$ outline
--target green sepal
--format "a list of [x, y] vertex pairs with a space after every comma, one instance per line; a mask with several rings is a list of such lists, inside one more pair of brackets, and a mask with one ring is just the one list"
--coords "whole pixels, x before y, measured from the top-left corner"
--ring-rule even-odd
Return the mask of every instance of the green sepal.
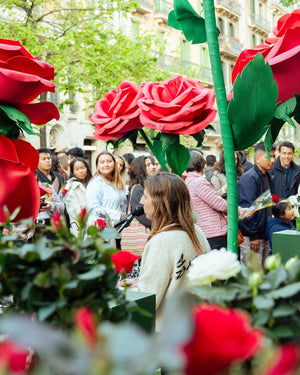
[[17, 139], [20, 133], [20, 129], [24, 130], [27, 133], [33, 135], [39, 135], [39, 132], [35, 132], [32, 127], [30, 121], [27, 116], [15, 108], [10, 106], [0, 105], [0, 134], [12, 139]]
[[131, 131], [127, 133], [126, 134], [125, 136], [117, 140], [115, 144], [114, 143], [115, 148], [118, 148], [122, 143], [126, 141], [126, 139], [129, 139], [132, 144], [133, 148], [133, 149], [137, 150], [137, 143], [138, 129]]
[[284, 121], [289, 123], [291, 126], [295, 127], [295, 125], [291, 117], [290, 116], [294, 111], [296, 107], [297, 101], [295, 96], [279, 105], [276, 109], [275, 114], [275, 118], [284, 120]]
[[295, 94], [296, 102], [296, 107], [293, 113], [294, 119], [298, 122], [296, 123], [300, 124], [300, 96], [299, 94]]
[[215, 128], [211, 125], [209, 125], [204, 129], [202, 130], [197, 133], [191, 135], [197, 142], [196, 148], [197, 147], [201, 147], [203, 143], [204, 137], [207, 130], [211, 130], [215, 132]]
[[297, 114], [298, 106], [300, 111], [300, 106], [299, 95], [295, 95], [294, 97], [284, 102], [277, 107], [273, 118], [267, 131], [264, 142], [268, 157], [270, 157], [270, 151], [283, 125], [287, 122], [294, 127], [296, 127], [291, 117], [294, 116], [297, 122]]
[[193, 44], [203, 43], [207, 41], [205, 26], [205, 22], [203, 18], [199, 16], [190, 4], [188, 0], [174, 0], [174, 9], [169, 13], [168, 20], [168, 26], [169, 26], [182, 31], [187, 41], [192, 41], [192, 45]]
[[273, 77], [272, 71], [268, 63], [265, 62], [263, 57], [259, 52], [253, 60], [248, 63], [240, 75], [238, 75], [234, 83], [233, 90], [233, 98], [230, 100], [228, 108], [228, 118], [231, 124], [233, 134], [234, 146], [235, 150], [243, 150], [251, 146], [260, 139], [267, 129], [267, 127], [274, 115], [276, 108], [276, 104], [278, 93], [277, 85]]

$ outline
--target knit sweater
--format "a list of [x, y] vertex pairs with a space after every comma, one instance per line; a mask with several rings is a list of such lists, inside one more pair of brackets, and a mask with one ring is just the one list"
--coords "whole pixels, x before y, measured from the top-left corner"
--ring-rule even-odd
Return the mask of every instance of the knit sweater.
[[[159, 330], [161, 323], [161, 315], [164, 303], [172, 294], [185, 286], [187, 282], [186, 274], [192, 260], [198, 255], [188, 235], [185, 231], [176, 230], [161, 232], [155, 235], [146, 245], [143, 254], [141, 266], [140, 277], [138, 283], [138, 289], [143, 292], [156, 293], [156, 320], [157, 330]], [[195, 225], [197, 235], [203, 253], [210, 251], [210, 247], [200, 228]]]
[[189, 172], [185, 181], [190, 193], [193, 211], [197, 214], [197, 225], [200, 227], [207, 238], [211, 238], [226, 235], [227, 233], [227, 221], [224, 214], [227, 214], [227, 201], [219, 196], [212, 184], [207, 181], [204, 177], [195, 172]]

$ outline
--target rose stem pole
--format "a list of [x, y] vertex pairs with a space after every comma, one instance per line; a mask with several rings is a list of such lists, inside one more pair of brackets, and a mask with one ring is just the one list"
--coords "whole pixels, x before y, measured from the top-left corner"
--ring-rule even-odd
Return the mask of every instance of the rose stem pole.
[[153, 148], [153, 146], [149, 139], [147, 135], [144, 131], [143, 129], [139, 129], [139, 131], [141, 135], [145, 141], [149, 148], [153, 154], [157, 159], [164, 171], [168, 172], [168, 170], [165, 164], [165, 161], [163, 162], [160, 157], [160, 156], [156, 154]]
[[214, 0], [203, 0], [205, 19], [205, 23], [209, 52], [211, 65], [214, 85], [215, 90], [221, 129], [221, 133], [223, 141], [227, 187], [228, 216], [227, 249], [236, 253], [238, 252], [237, 236], [238, 231], [237, 198], [237, 182], [233, 138], [231, 126], [228, 119], [227, 112], [227, 101], [223, 74], [219, 48], [218, 39], [215, 16]]

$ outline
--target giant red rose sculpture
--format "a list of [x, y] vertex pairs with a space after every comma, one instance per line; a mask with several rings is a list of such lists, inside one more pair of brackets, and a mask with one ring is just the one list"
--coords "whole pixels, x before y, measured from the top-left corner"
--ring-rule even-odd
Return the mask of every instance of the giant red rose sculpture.
[[12, 140], [0, 135], [0, 173], [1, 177], [0, 182], [0, 222], [5, 222], [5, 214], [2, 206], [6, 206], [10, 214], [17, 208], [21, 208], [15, 220], [19, 220], [31, 217], [35, 219], [39, 211], [40, 199], [39, 187], [34, 174], [38, 165], [39, 157], [37, 150], [32, 147], [28, 142], [21, 140]]
[[141, 111], [140, 120], [143, 125], [147, 127], [171, 134], [194, 134], [199, 132], [209, 125], [214, 119], [216, 115], [216, 111], [213, 107], [215, 99], [215, 95], [214, 91], [203, 87], [200, 82], [192, 79], [180, 76], [176, 76], [162, 82], [148, 82], [143, 84], [141, 88], [143, 95], [139, 102]]
[[59, 113], [56, 107], [52, 102], [30, 103], [42, 93], [49, 91], [54, 93], [55, 89], [55, 84], [50, 81], [54, 79], [54, 67], [47, 63], [40, 61], [37, 57], [33, 57], [18, 41], [0, 39], [0, 105], [7, 105], [15, 108], [27, 116], [32, 123], [39, 125], [44, 124], [54, 118], [59, 120]]
[[96, 125], [97, 130], [93, 133], [95, 137], [105, 141], [110, 140], [113, 138], [122, 138], [127, 133], [133, 130], [143, 128], [139, 120], [139, 113], [138, 100], [140, 96], [140, 92], [137, 83], [124, 80], [116, 89], [116, 90], [106, 93], [105, 98], [97, 101], [95, 105], [95, 112], [91, 117], [91, 121]]
[[203, 303], [196, 306], [193, 311], [194, 325], [195, 325], [194, 334], [190, 342], [184, 346], [183, 350], [186, 358], [186, 366], [185, 373], [188, 375], [212, 375], [223, 374], [226, 369], [232, 364], [238, 361], [242, 362], [251, 358], [258, 352], [262, 338], [262, 333], [257, 329], [251, 326], [249, 317], [243, 312], [238, 310], [225, 308], [218, 305], [208, 304]]
[[232, 82], [233, 84], [238, 74], [240, 74], [244, 68], [256, 55], [259, 51], [263, 55], [264, 59], [269, 63], [275, 80], [278, 86], [278, 101], [283, 102], [291, 98], [296, 94], [300, 94], [300, 70], [298, 67], [300, 64], [300, 10], [298, 9], [293, 12], [282, 17], [278, 20], [277, 27], [274, 28], [274, 34], [278, 37], [274, 38], [266, 39], [266, 42], [272, 44], [261, 45], [257, 46], [252, 49], [242, 51], [234, 67], [232, 74]]

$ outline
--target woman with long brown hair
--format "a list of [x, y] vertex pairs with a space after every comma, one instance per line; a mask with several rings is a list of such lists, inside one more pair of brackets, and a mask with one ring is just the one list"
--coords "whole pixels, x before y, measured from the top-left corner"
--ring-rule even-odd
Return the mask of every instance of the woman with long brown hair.
[[88, 225], [93, 225], [98, 218], [106, 218], [108, 222], [108, 225], [112, 226], [114, 222], [120, 219], [125, 214], [126, 200], [126, 195], [123, 184], [120, 178], [119, 171], [114, 156], [110, 153], [106, 151], [102, 151], [96, 158], [96, 165], [97, 171], [93, 178], [90, 181], [86, 189], [86, 199], [87, 209], [90, 213], [88, 221]]
[[141, 200], [147, 218], [152, 221], [152, 227], [151, 234], [144, 250], [142, 259], [140, 277], [137, 284], [139, 291], [156, 293], [156, 309], [158, 328], [159, 330], [159, 322], [165, 299], [185, 285], [186, 281], [186, 272], [190, 265], [191, 260], [200, 255], [209, 251], [210, 247], [201, 229], [194, 224], [189, 192], [183, 180], [177, 176], [171, 173], [161, 172], [145, 180], [144, 187], [145, 187], [144, 194]]

